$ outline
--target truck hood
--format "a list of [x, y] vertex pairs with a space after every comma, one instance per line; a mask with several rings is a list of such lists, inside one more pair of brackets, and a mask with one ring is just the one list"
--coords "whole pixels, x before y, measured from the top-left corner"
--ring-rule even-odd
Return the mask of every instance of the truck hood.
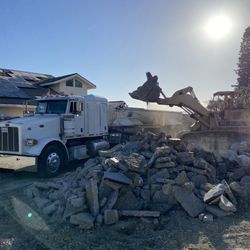
[[46, 123], [50, 122], [54, 120], [58, 120], [60, 117], [57, 115], [35, 115], [35, 116], [19, 118], [14, 119], [6, 121], [0, 123], [5, 124], [7, 123], [11, 125], [34, 125], [38, 123]]

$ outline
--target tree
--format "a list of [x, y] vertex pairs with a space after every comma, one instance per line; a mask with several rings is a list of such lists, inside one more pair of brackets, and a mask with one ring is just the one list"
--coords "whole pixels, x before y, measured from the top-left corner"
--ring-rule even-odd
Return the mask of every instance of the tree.
[[240, 49], [239, 57], [238, 70], [236, 70], [237, 75], [238, 73], [237, 83], [237, 87], [241, 87], [242, 86], [247, 87], [249, 86], [250, 88], [250, 26], [248, 27], [247, 27], [243, 35], [243, 36]]
[[235, 71], [238, 75], [237, 82], [235, 86], [235, 103], [236, 103], [238, 107], [245, 108], [250, 108], [250, 26], [248, 27], [247, 27], [243, 35], [243, 36], [240, 49], [238, 66], [238, 70]]

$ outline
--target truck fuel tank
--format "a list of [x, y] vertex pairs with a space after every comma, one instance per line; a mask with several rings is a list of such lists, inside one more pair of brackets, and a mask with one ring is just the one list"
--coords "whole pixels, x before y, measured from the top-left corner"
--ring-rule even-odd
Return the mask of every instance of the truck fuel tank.
[[93, 156], [92, 157], [97, 155], [99, 150], [106, 150], [110, 148], [110, 145], [108, 141], [101, 139], [94, 139], [96, 140], [91, 140], [86, 143], [87, 147], [87, 152], [89, 156]]

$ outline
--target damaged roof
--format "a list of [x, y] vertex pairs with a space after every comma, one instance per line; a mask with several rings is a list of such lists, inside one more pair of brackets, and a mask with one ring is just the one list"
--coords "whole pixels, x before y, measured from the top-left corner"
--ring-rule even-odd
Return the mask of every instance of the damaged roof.
[[36, 96], [40, 96], [49, 90], [47, 90], [39, 86], [34, 85], [42, 79], [49, 79], [54, 77], [51, 75], [36, 73], [21, 71], [0, 68], [0, 98], [3, 100], [2, 98], [11, 98], [28, 100], [36, 98], [34, 97]]
[[55, 77], [53, 75], [38, 73], [23, 71], [7, 69], [0, 68], [0, 103], [16, 103], [16, 101], [10, 100], [9, 102], [5, 101], [9, 98], [10, 99], [19, 99], [18, 103], [22, 104], [24, 100], [33, 100], [38, 97], [44, 96], [48, 94], [57, 94], [59, 93], [50, 88], [50, 85], [56, 84], [58, 82], [76, 77], [84, 82], [86, 88], [89, 89], [96, 88], [96, 86], [92, 83], [80, 75], [76, 73]]

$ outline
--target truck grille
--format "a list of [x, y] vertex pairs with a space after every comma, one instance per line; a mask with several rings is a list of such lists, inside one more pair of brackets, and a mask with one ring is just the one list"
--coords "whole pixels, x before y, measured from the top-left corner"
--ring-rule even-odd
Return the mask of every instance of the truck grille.
[[19, 150], [19, 145], [18, 132], [18, 128], [16, 127], [0, 127], [0, 151], [11, 152], [18, 152]]

